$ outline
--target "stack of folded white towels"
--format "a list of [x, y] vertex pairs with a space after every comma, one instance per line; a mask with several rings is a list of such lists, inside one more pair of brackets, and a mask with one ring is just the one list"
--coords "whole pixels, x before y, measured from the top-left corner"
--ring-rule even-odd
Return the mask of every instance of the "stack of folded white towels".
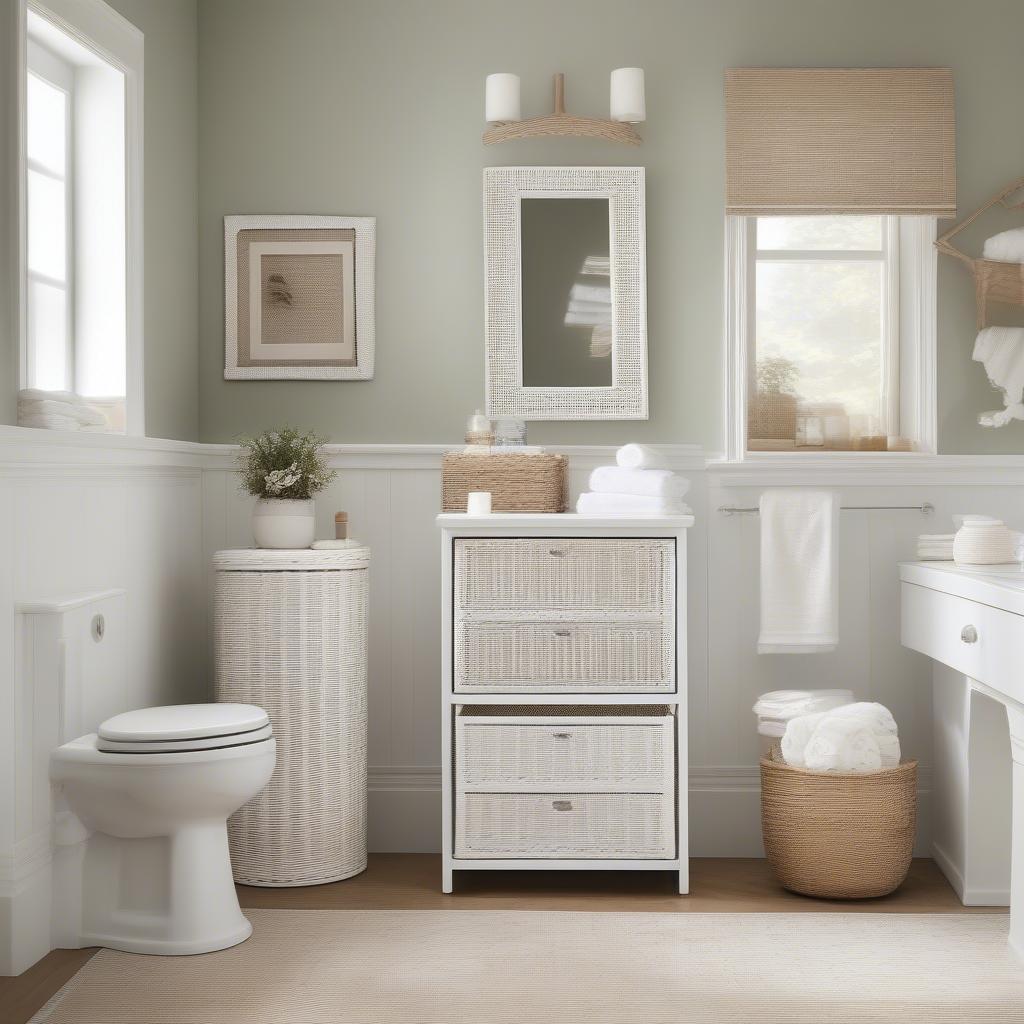
[[75, 394], [64, 391], [52, 391], [31, 388], [18, 391], [18, 426], [63, 430], [103, 431], [109, 427], [103, 413]]
[[919, 535], [917, 542], [917, 560], [930, 560], [949, 561], [953, 560], [953, 550], [954, 534], [945, 534], [941, 535]]
[[821, 712], [793, 718], [787, 724], [781, 743], [782, 756], [787, 764], [815, 771], [845, 773], [864, 773], [895, 767], [900, 763], [900, 748], [897, 725], [890, 711], [881, 704], [869, 702], [856, 702]]
[[682, 500], [689, 488], [689, 481], [671, 471], [662, 456], [653, 449], [637, 444], [629, 444], [617, 450], [616, 465], [598, 467], [592, 472], [589, 482], [590, 491], [581, 494], [577, 503], [577, 512], [584, 515], [624, 516], [635, 515], [676, 515], [689, 513], [690, 509]]

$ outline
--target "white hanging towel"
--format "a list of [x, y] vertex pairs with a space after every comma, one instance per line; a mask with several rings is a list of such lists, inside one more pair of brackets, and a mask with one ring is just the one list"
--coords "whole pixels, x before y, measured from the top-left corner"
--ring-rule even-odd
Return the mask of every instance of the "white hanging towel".
[[839, 500], [834, 492], [797, 489], [777, 489], [763, 492], [760, 502], [761, 554], [760, 558], [761, 624], [758, 653], [817, 653], [834, 650], [838, 642], [838, 562]]
[[1003, 391], [1004, 409], [980, 413], [978, 417], [979, 424], [988, 427], [1001, 427], [1015, 419], [1024, 419], [1024, 327], [985, 327], [977, 336], [972, 359], [982, 363], [992, 386]]

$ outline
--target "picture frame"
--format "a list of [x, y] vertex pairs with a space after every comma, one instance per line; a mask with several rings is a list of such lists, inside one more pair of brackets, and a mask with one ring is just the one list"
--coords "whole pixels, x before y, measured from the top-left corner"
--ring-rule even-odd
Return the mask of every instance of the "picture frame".
[[224, 217], [225, 271], [225, 379], [369, 380], [374, 376], [375, 218], [322, 215], [233, 215]]

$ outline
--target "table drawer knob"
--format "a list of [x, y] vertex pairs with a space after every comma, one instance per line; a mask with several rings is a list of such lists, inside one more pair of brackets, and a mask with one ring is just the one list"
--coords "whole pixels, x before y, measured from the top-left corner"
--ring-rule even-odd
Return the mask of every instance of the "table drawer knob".
[[555, 636], [563, 638], [568, 637], [572, 634], [569, 629], [559, 629], [553, 631]]
[[567, 552], [563, 549], [555, 548], [550, 548], [549, 551], [549, 555], [555, 557], [565, 557]]
[[558, 739], [570, 739], [573, 733], [569, 732], [553, 732], [552, 737]]
[[961, 641], [970, 645], [978, 641], [978, 632], [975, 626], [969, 624], [962, 628], [960, 635]]
[[554, 800], [552, 804], [553, 809], [557, 811], [572, 811], [572, 802], [568, 800]]

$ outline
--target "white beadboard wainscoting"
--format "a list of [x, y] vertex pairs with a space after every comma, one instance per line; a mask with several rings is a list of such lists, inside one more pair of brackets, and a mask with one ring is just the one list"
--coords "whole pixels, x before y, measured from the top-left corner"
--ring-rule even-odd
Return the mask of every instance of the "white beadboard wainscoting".
[[[708, 461], [695, 446], [664, 446], [674, 467], [693, 481], [689, 499], [698, 520], [689, 537], [689, 643], [691, 852], [696, 856], [761, 855], [757, 747], [751, 704], [765, 689], [841, 685], [891, 706], [900, 724], [905, 752], [920, 759], [922, 793], [918, 852], [928, 853], [931, 707], [930, 662], [900, 647], [897, 561], [913, 558], [918, 532], [950, 532], [953, 512], [975, 511], [1001, 515], [1014, 527], [1024, 526], [1024, 457], [858, 456], [825, 460], [784, 457], [733, 464]], [[48, 870], [51, 824], [42, 759], [26, 756], [35, 706], [15, 675], [15, 607], [19, 602], [110, 589], [126, 590], [131, 632], [127, 667], [130, 701], [136, 705], [204, 699], [211, 693], [210, 555], [222, 547], [249, 546], [252, 499], [238, 490], [235, 446], [69, 435], [5, 428], [0, 429], [0, 707], [0, 736], [9, 769], [0, 774], [0, 933], [8, 933], [22, 904], [49, 897], [37, 886]], [[319, 535], [332, 536], [334, 511], [348, 511], [351, 533], [371, 546], [370, 719], [370, 849], [381, 851], [436, 851], [440, 843], [440, 546], [433, 518], [439, 509], [442, 445], [330, 446], [339, 477], [317, 501]], [[930, 518], [913, 511], [845, 511], [841, 519], [841, 643], [828, 655], [757, 656], [759, 539], [757, 516], [723, 516], [719, 506], [754, 506], [766, 486], [836, 486], [845, 505], [935, 505]], [[611, 447], [558, 448], [570, 458], [573, 496], [584, 486], [589, 469], [612, 458]]]

